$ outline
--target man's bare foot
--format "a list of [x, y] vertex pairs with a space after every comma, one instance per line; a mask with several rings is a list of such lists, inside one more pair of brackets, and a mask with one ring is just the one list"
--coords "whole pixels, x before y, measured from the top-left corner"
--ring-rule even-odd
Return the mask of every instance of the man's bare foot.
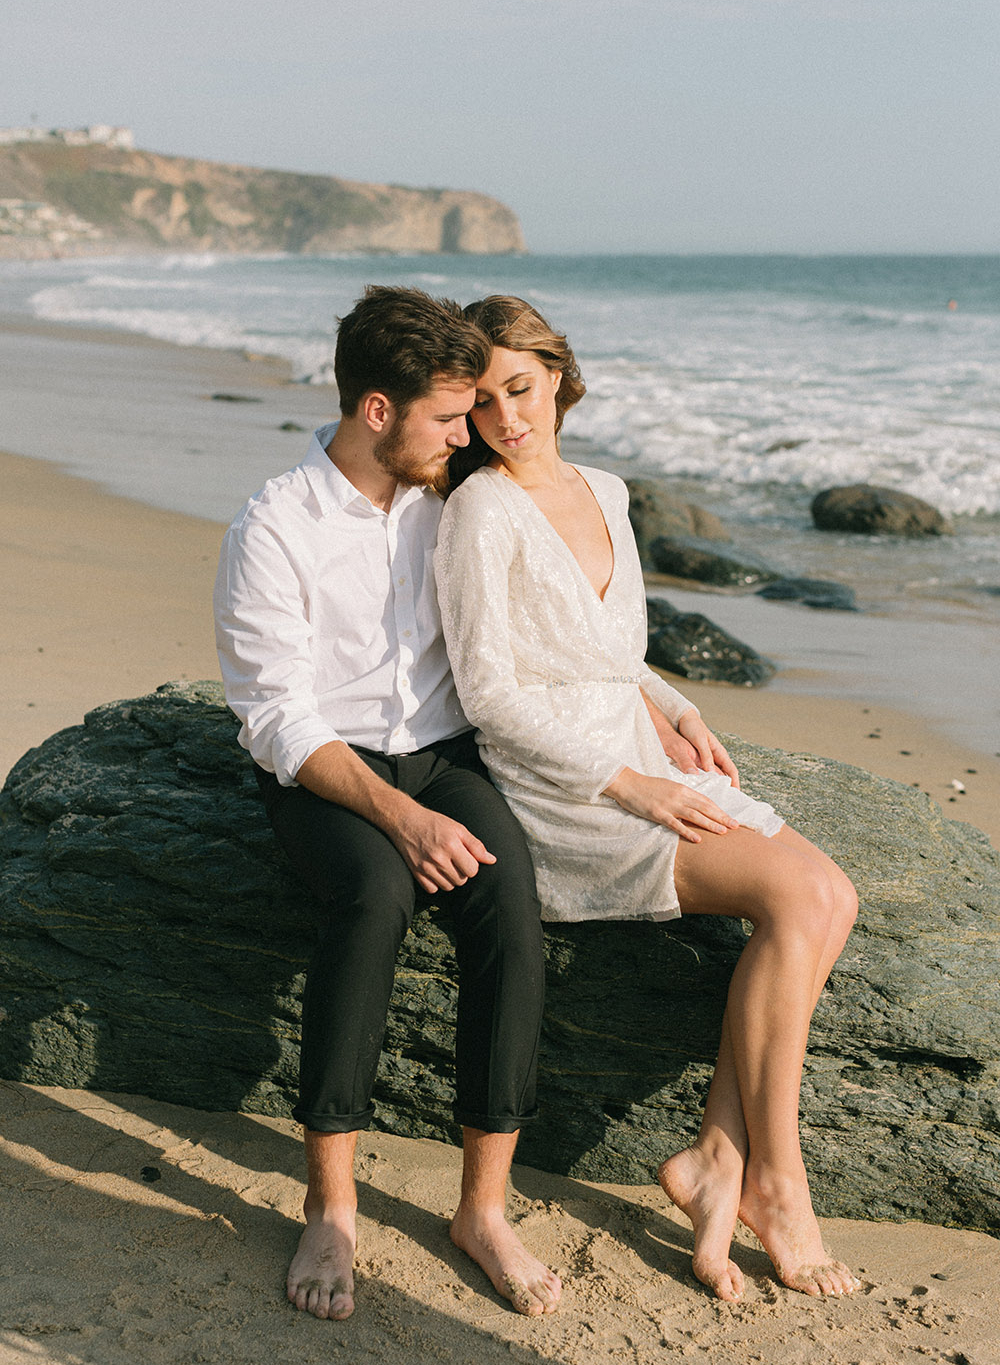
[[757, 1236], [774, 1265], [779, 1278], [788, 1287], [813, 1296], [849, 1294], [859, 1287], [860, 1282], [845, 1264], [829, 1257], [823, 1245], [820, 1229], [812, 1208], [804, 1168], [800, 1177], [777, 1177], [751, 1178], [749, 1171], [745, 1181], [739, 1208], [739, 1218]]
[[658, 1181], [668, 1197], [690, 1220], [694, 1229], [693, 1274], [721, 1299], [732, 1303], [741, 1297], [744, 1287], [743, 1274], [728, 1254], [737, 1218], [742, 1178], [742, 1163], [734, 1153], [730, 1159], [714, 1158], [696, 1146], [683, 1150], [662, 1163], [658, 1171]]
[[287, 1276], [287, 1296], [297, 1309], [308, 1312], [320, 1319], [346, 1319], [354, 1310], [353, 1262], [355, 1247], [355, 1215], [351, 1210], [340, 1216], [308, 1219]]
[[560, 1278], [526, 1250], [519, 1238], [499, 1210], [493, 1213], [481, 1213], [464, 1209], [460, 1206], [451, 1224], [450, 1233], [452, 1241], [478, 1264], [491, 1281], [498, 1293], [510, 1301], [517, 1311], [528, 1316], [538, 1316], [554, 1312], [561, 1296], [562, 1288]]

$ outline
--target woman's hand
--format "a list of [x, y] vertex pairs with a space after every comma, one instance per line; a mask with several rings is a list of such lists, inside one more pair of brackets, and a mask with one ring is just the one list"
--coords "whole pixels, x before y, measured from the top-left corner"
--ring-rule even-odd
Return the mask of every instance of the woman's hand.
[[640, 687], [640, 692], [655, 729], [662, 748], [667, 758], [682, 772], [695, 773], [699, 770], [699, 757], [697, 749], [682, 735], [675, 728], [663, 713]]
[[708, 729], [697, 710], [693, 707], [681, 715], [677, 723], [677, 728], [681, 737], [688, 741], [697, 754], [698, 765], [703, 771], [720, 773], [729, 777], [734, 788], [739, 789], [740, 785], [738, 770], [724, 747], [712, 732]]
[[738, 822], [724, 812], [709, 798], [682, 783], [638, 773], [626, 767], [603, 792], [631, 813], [669, 828], [686, 840], [695, 843], [702, 841], [699, 828], [718, 835], [738, 827]]

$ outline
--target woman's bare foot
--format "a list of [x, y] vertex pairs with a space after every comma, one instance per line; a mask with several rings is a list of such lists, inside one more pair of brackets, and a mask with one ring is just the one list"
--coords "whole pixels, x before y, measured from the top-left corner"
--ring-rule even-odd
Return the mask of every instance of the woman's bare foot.
[[739, 1208], [739, 1218], [757, 1236], [774, 1265], [779, 1278], [788, 1287], [813, 1296], [849, 1294], [861, 1284], [845, 1264], [829, 1257], [823, 1245], [820, 1229], [812, 1208], [804, 1168], [800, 1177], [752, 1176], [748, 1169]]
[[301, 1311], [306, 1311], [321, 1319], [345, 1319], [354, 1312], [353, 1264], [355, 1247], [355, 1216], [352, 1209], [342, 1214], [308, 1219], [286, 1280], [288, 1299]]
[[694, 1228], [693, 1274], [720, 1298], [729, 1302], [737, 1301], [743, 1293], [744, 1283], [742, 1272], [728, 1255], [737, 1218], [743, 1172], [741, 1159], [733, 1152], [726, 1157], [714, 1157], [694, 1145], [678, 1153], [662, 1163], [658, 1171], [659, 1183], [670, 1200], [686, 1214]]
[[491, 1281], [498, 1293], [510, 1301], [517, 1311], [528, 1316], [537, 1316], [555, 1312], [563, 1288], [558, 1277], [527, 1251], [500, 1211], [489, 1213], [465, 1210], [460, 1206], [451, 1224], [450, 1233], [452, 1241], [478, 1264]]

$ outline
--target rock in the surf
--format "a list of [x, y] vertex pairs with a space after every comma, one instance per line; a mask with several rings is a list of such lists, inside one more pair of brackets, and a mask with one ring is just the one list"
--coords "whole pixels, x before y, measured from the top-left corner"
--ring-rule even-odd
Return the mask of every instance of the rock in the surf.
[[633, 478], [625, 480], [629, 493], [629, 515], [643, 567], [649, 569], [655, 567], [649, 553], [651, 541], [662, 535], [696, 536], [704, 540], [725, 542], [730, 539], [729, 533], [719, 518], [713, 513], [683, 499], [664, 481], [652, 478]]
[[950, 534], [953, 528], [940, 511], [921, 499], [901, 491], [865, 484], [829, 488], [816, 495], [810, 506], [815, 526], [821, 530], [905, 536], [920, 536]]

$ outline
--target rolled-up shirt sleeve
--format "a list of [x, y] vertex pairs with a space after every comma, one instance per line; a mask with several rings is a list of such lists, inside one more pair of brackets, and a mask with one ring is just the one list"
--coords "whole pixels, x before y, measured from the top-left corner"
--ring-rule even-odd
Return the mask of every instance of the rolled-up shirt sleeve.
[[217, 649], [228, 703], [242, 723], [239, 741], [261, 767], [274, 772], [282, 786], [295, 785], [296, 774], [308, 757], [320, 747], [343, 737], [320, 713], [316, 698], [316, 679], [309, 603], [290, 551], [273, 528], [244, 519], [233, 524], [223, 541], [214, 595]]

